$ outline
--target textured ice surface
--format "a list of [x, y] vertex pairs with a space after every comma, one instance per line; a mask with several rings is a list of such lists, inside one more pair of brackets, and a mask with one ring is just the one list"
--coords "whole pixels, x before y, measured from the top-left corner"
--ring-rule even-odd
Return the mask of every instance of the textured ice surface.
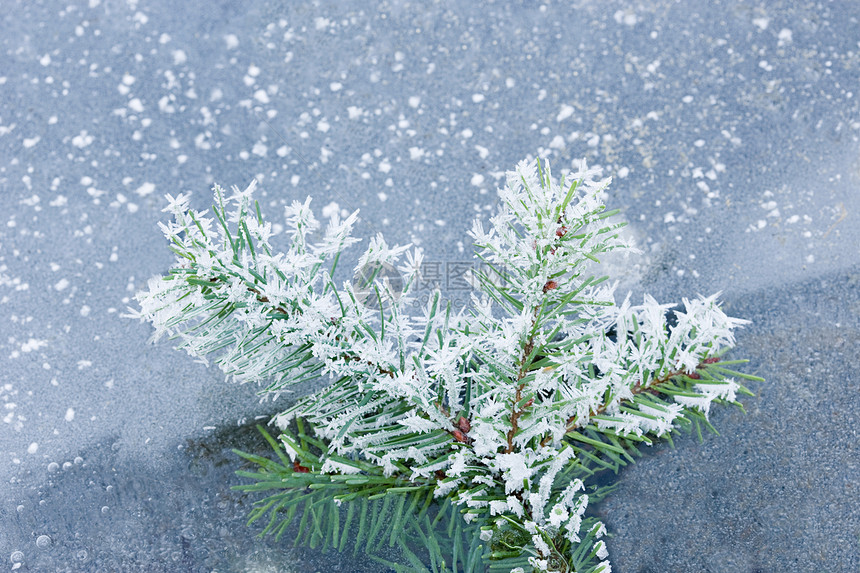
[[262, 3], [129, 1], [5, 2], [0, 22], [0, 420], [0, 557], [17, 570], [351, 571], [358, 566], [345, 558], [294, 553], [241, 525], [248, 501], [230, 492], [236, 461], [226, 448], [244, 433], [238, 427], [277, 408], [258, 404], [252, 388], [234, 386], [164, 343], [148, 347], [149, 327], [119, 318], [134, 291], [170, 264], [171, 256], [157, 228], [166, 193], [192, 191], [195, 207], [207, 207], [211, 183], [244, 185], [257, 177], [267, 213], [274, 219], [291, 201], [312, 193], [316, 209], [362, 209], [361, 236], [383, 231], [390, 242], [421, 244], [450, 297], [463, 302], [468, 294], [456, 278], [470, 258], [469, 221], [493, 213], [500, 175], [529, 153], [549, 157], [557, 174], [584, 156], [614, 177], [607, 203], [621, 209], [644, 253], [640, 261], [612, 261], [629, 287], [668, 300], [721, 290], [731, 312], [756, 321], [740, 335], [738, 355], [752, 357], [751, 371], [768, 379], [746, 403], [748, 415], [726, 410], [713, 413], [722, 435], [677, 440], [678, 448], [657, 447], [621, 475], [622, 486], [599, 510], [617, 536], [609, 541], [615, 571], [857, 571], [860, 561], [857, 347], [860, 309], [860, 43], [857, 2], [586, 1], [549, 3], [267, 2]]

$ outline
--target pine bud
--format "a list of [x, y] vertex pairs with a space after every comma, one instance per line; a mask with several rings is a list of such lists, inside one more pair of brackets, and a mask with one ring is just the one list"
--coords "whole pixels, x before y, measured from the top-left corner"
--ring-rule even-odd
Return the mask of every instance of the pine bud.
[[471, 427], [470, 421], [466, 418], [461, 416], [457, 423], [458, 428], [465, 434], [466, 434], [470, 431]]

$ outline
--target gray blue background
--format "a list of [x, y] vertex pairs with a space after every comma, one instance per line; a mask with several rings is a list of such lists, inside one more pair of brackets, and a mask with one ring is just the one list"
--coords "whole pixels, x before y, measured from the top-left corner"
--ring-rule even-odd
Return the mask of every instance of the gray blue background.
[[[150, 326], [120, 317], [150, 276], [166, 272], [173, 259], [158, 228], [166, 193], [192, 192], [195, 208], [208, 207], [212, 183], [243, 186], [256, 177], [264, 212], [279, 223], [284, 205], [310, 194], [317, 212], [361, 209], [360, 237], [381, 231], [390, 242], [418, 244], [441, 270], [470, 260], [470, 220], [492, 214], [502, 174], [526, 156], [542, 155], [559, 174], [583, 157], [614, 178], [606, 203], [620, 210], [643, 254], [607, 265], [635, 293], [650, 292], [663, 302], [722, 290], [728, 313], [754, 321], [739, 334], [735, 356], [751, 358], [747, 371], [765, 377], [743, 401], [747, 412], [720, 408], [711, 418], [722, 434], [676, 439], [676, 447], [656, 446], [618, 476], [620, 488], [596, 510], [615, 535], [609, 543], [615, 573], [860, 571], [860, 379], [860, 142], [860, 4], [852, 1], [428, 2], [168, 2], [163, 0], [58, 2], [7, 0], [0, 16], [0, 535], [0, 569], [24, 571], [355, 571], [361, 560], [292, 549], [243, 526], [250, 499], [230, 490], [238, 462], [229, 447], [260, 448], [249, 424], [286, 404], [259, 403], [252, 387], [233, 385], [164, 342], [149, 346]], [[446, 294], [460, 304], [469, 294], [451, 284]]]

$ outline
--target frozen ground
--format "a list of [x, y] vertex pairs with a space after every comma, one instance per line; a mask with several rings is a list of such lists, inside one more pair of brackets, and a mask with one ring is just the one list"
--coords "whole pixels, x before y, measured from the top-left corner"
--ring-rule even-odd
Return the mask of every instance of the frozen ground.
[[[640, 262], [614, 262], [630, 287], [668, 300], [721, 290], [731, 312], [755, 321], [742, 333], [736, 355], [752, 358], [748, 371], [768, 378], [745, 403], [748, 414], [723, 409], [713, 416], [722, 435], [676, 440], [676, 448], [656, 447], [620, 475], [620, 489], [598, 509], [616, 535], [609, 544], [615, 573], [860, 571], [860, 452], [857, 429], [860, 410], [860, 5], [855, 2], [578, 1], [545, 3], [343, 2], [190, 3], [159, 0], [9, 1], [0, 17], [0, 335], [0, 562], [17, 571], [354, 571], [358, 564], [340, 556], [298, 553], [243, 527], [248, 500], [230, 491], [237, 462], [229, 446], [257, 447], [248, 423], [277, 409], [163, 343], [149, 346], [150, 327], [119, 317], [149, 276], [166, 271], [172, 258], [157, 227], [166, 194], [192, 190], [195, 207], [207, 207], [211, 183], [243, 185], [257, 177], [270, 217], [294, 199], [313, 194], [316, 209], [362, 209], [361, 236], [382, 230], [390, 241], [420, 243], [443, 280], [470, 259], [469, 222], [492, 212], [500, 175], [529, 153], [549, 157], [558, 173], [583, 156], [615, 177], [607, 202], [620, 209], [645, 252]], [[459, 301], [467, 294], [452, 280], [447, 294]]]

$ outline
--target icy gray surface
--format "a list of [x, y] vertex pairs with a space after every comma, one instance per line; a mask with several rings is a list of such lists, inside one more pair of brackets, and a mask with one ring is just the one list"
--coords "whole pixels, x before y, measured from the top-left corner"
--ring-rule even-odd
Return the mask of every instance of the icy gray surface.
[[[860, 571], [860, 450], [857, 429], [860, 406], [860, 102], [860, 4], [853, 2], [588, 1], [545, 3], [271, 2], [253, 3], [88, 0], [81, 2], [4, 1], [0, 25], [0, 395], [0, 562], [18, 571], [354, 571], [359, 565], [341, 556], [293, 552], [287, 544], [258, 539], [242, 524], [249, 500], [229, 490], [237, 462], [228, 447], [257, 444], [248, 423], [277, 409], [163, 343], [147, 345], [150, 328], [119, 317], [149, 277], [166, 271], [172, 258], [157, 227], [166, 194], [191, 190], [195, 207], [207, 207], [211, 183], [243, 185], [256, 177], [269, 218], [277, 218], [284, 204], [313, 194], [315, 209], [362, 209], [362, 236], [382, 231], [391, 242], [420, 244], [441, 269], [470, 259], [469, 221], [493, 212], [500, 175], [529, 153], [549, 157], [557, 174], [583, 156], [614, 177], [607, 203], [621, 209], [644, 253], [641, 260], [613, 263], [632, 289], [666, 300], [721, 290], [732, 314], [755, 320], [741, 335], [736, 355], [753, 359], [747, 370], [767, 378], [741, 412], [720, 409], [713, 418], [722, 435], [676, 439], [676, 449], [658, 445], [621, 473], [619, 490], [597, 509], [616, 536], [609, 542], [615, 573], [678, 571]], [[468, 293], [449, 287], [455, 301]]]

